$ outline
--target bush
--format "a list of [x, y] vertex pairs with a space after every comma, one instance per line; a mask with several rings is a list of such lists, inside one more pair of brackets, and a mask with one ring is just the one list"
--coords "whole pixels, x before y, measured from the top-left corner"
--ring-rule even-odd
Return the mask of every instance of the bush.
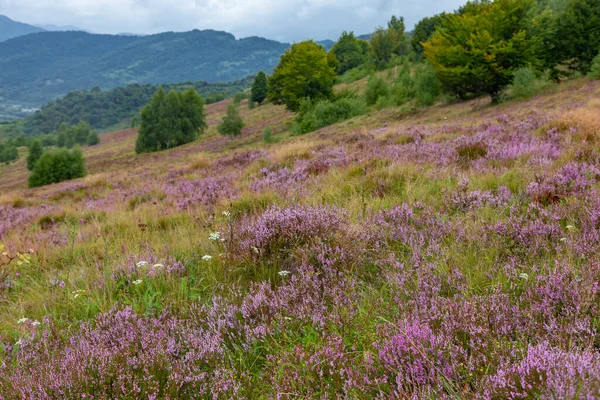
[[263, 135], [263, 142], [269, 144], [274, 143], [277, 141], [273, 138], [272, 134], [273, 136], [272, 128], [270, 127], [268, 127], [264, 130]]
[[29, 154], [27, 158], [27, 167], [29, 171], [33, 170], [36, 163], [42, 155], [43, 153], [43, 148], [41, 144], [38, 140], [35, 140], [32, 144], [29, 150]]
[[259, 71], [254, 81], [253, 85], [251, 89], [250, 104], [255, 102], [260, 105], [266, 98], [268, 89], [267, 88], [267, 76], [263, 71]]
[[35, 165], [29, 179], [29, 187], [37, 187], [83, 177], [86, 175], [85, 163], [82, 152], [79, 148], [75, 148], [72, 152], [65, 149], [59, 149], [45, 152], [39, 159]]
[[16, 146], [12, 144], [6, 144], [0, 143], [0, 162], [7, 163], [18, 159], [18, 151]]
[[415, 97], [419, 105], [428, 106], [432, 105], [440, 95], [442, 91], [442, 84], [433, 70], [429, 65], [426, 64], [419, 68], [418, 67], [415, 82]]
[[596, 80], [600, 80], [600, 54], [598, 54], [593, 60], [591, 66], [590, 72], [588, 73], [588, 77], [591, 79]]
[[389, 95], [389, 91], [387, 83], [381, 78], [374, 74], [369, 79], [365, 93], [365, 100], [367, 105], [372, 105], [376, 104], [379, 98], [384, 98]]
[[304, 99], [301, 103], [300, 110], [292, 130], [293, 134], [303, 134], [314, 131], [321, 128], [366, 113], [366, 105], [363, 99], [357, 98], [343, 97], [333, 102], [329, 101], [322, 101], [312, 104], [309, 99]]
[[239, 113], [238, 104], [234, 101], [228, 105], [227, 112], [221, 123], [218, 127], [218, 131], [223, 135], [227, 135], [231, 137], [240, 135], [244, 126], [244, 122]]
[[539, 78], [534, 70], [530, 68], [521, 68], [516, 70], [513, 79], [512, 84], [507, 87], [506, 96], [508, 98], [525, 98], [530, 97], [552, 86], [552, 83], [545, 74]]
[[86, 142], [87, 145], [90, 146], [94, 146], [99, 144], [100, 142], [99, 136], [98, 136], [97, 132], [93, 131], [88, 135]]
[[367, 77], [372, 74], [376, 72], [376, 66], [372, 63], [366, 63], [356, 68], [349, 70], [339, 77], [339, 82], [342, 83], [349, 84]]

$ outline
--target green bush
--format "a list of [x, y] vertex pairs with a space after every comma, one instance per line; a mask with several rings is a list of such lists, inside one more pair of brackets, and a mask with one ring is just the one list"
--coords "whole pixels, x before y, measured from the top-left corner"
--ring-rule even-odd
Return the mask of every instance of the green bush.
[[263, 142], [269, 144], [275, 143], [276, 141], [273, 137], [273, 132], [271, 127], [268, 127], [264, 130], [263, 135]]
[[376, 66], [372, 63], [367, 63], [353, 69], [349, 70], [339, 77], [338, 80], [341, 83], [349, 84], [359, 80], [363, 79], [376, 72]]
[[588, 77], [591, 79], [596, 80], [600, 80], [600, 54], [598, 54], [593, 60], [591, 66], [590, 72], [588, 73]]
[[7, 163], [18, 159], [19, 154], [18, 153], [17, 147], [13, 144], [6, 144], [0, 143], [0, 162]]
[[29, 187], [37, 187], [83, 177], [86, 175], [85, 163], [81, 149], [77, 147], [71, 151], [64, 149], [58, 149], [45, 152], [36, 163], [29, 178]]
[[436, 74], [428, 64], [426, 64], [421, 66], [417, 69], [415, 83], [415, 97], [419, 105], [429, 106], [435, 103], [435, 102], [441, 94], [442, 90], [442, 85]]
[[231, 137], [240, 135], [244, 126], [243, 120], [239, 113], [238, 103], [234, 101], [228, 105], [227, 112], [221, 123], [218, 127], [218, 131], [223, 135], [226, 135]]
[[545, 74], [539, 78], [533, 69], [529, 68], [520, 68], [515, 71], [512, 83], [507, 87], [506, 94], [506, 98], [517, 98], [521, 99], [533, 96], [544, 90], [545, 90], [552, 86], [552, 83]]
[[365, 100], [367, 105], [375, 105], [379, 98], [386, 98], [389, 94], [389, 89], [387, 83], [381, 78], [374, 74], [369, 79], [365, 93]]
[[300, 109], [294, 125], [292, 127], [292, 133], [297, 135], [308, 133], [329, 125], [363, 114], [368, 110], [365, 101], [359, 98], [344, 97], [334, 101], [323, 100], [314, 104], [308, 99], [303, 99], [300, 103]]
[[89, 146], [94, 146], [99, 144], [100, 143], [100, 139], [97, 133], [98, 132], [93, 131], [91, 132], [90, 132], [87, 138], [86, 143]]
[[42, 155], [43, 153], [43, 148], [41, 144], [38, 140], [34, 140], [32, 144], [29, 149], [29, 154], [27, 158], [27, 167], [29, 171], [33, 170], [36, 163]]

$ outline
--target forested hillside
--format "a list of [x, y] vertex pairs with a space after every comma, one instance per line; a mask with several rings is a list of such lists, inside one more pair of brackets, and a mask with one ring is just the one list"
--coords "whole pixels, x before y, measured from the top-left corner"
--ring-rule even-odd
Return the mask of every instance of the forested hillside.
[[[134, 85], [103, 91], [96, 87], [89, 91], [73, 91], [62, 98], [45, 106], [39, 111], [24, 121], [24, 129], [27, 134], [34, 135], [56, 131], [62, 123], [73, 125], [81, 121], [87, 121], [94, 129], [103, 130], [124, 120], [134, 117], [158, 89], [158, 85]], [[204, 81], [162, 85], [163, 89], [182, 91], [193, 87], [209, 104], [224, 99], [249, 88], [252, 82], [250, 78], [228, 83], [209, 83]]]
[[270, 71], [276, 64], [280, 56], [289, 45], [257, 37], [238, 39], [226, 32], [196, 30], [184, 33], [165, 33], [141, 37], [131, 36], [98, 35], [82, 32], [46, 32], [24, 36], [0, 43], [0, 99], [5, 102], [17, 102], [41, 104], [74, 90], [88, 90], [96, 86], [107, 89], [133, 84], [149, 84], [194, 81], [222, 82], [244, 78], [261, 70]]

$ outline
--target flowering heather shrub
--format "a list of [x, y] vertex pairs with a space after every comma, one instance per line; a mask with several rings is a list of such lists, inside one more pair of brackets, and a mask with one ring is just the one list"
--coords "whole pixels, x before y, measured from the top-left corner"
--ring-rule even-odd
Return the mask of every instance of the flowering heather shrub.
[[326, 208], [299, 206], [290, 208], [282, 208], [275, 206], [270, 208], [257, 218], [247, 217], [240, 223], [238, 235], [237, 252], [245, 253], [268, 257], [280, 250], [293, 248], [314, 240], [330, 238], [344, 226], [344, 214], [335, 208]]
[[215, 162], [214, 167], [216, 171], [223, 169], [224, 167], [228, 167], [232, 166], [238, 168], [242, 168], [247, 166], [253, 162], [262, 159], [269, 159], [269, 155], [265, 151], [257, 150], [253, 150], [249, 151], [239, 152], [227, 157], [221, 158]]
[[57, 212], [58, 207], [51, 205], [42, 204], [38, 206], [22, 207], [16, 207], [12, 205], [2, 206], [0, 204], [0, 240], [4, 237], [12, 230], [16, 228], [24, 228], [34, 221]]
[[542, 178], [530, 183], [527, 189], [527, 193], [531, 196], [532, 200], [543, 204], [547, 204], [555, 202], [570, 196], [581, 196], [594, 184], [600, 180], [600, 168], [596, 166], [585, 163], [580, 163], [572, 162], [565, 165], [552, 175]]
[[209, 178], [190, 180], [184, 180], [168, 183], [164, 187], [164, 192], [168, 198], [173, 201], [179, 210], [186, 210], [197, 207], [198, 205], [207, 206], [215, 205], [220, 199], [230, 199], [234, 198], [237, 192], [233, 183], [233, 177], [227, 177]]
[[560, 398], [564, 399], [587, 398], [597, 398], [600, 394], [600, 354], [595, 350], [567, 351], [553, 347], [545, 343], [528, 347], [526, 356], [522, 360], [507, 359], [499, 366], [497, 372], [488, 379], [485, 388], [485, 398], [493, 399], [500, 398], [510, 399], [533, 398]]
[[302, 193], [303, 184], [309, 179], [309, 175], [304, 163], [304, 166], [298, 167], [293, 171], [287, 167], [279, 168], [278, 166], [261, 168], [259, 176], [253, 179], [249, 186], [252, 191], [259, 192], [269, 189], [270, 190], [275, 190], [282, 194], [295, 193]]
[[459, 189], [446, 198], [446, 204], [450, 210], [465, 212], [478, 209], [486, 205], [494, 207], [503, 207], [507, 205], [511, 197], [511, 193], [509, 189], [505, 187], [500, 187], [494, 194], [490, 191], [468, 191], [469, 180], [459, 182]]

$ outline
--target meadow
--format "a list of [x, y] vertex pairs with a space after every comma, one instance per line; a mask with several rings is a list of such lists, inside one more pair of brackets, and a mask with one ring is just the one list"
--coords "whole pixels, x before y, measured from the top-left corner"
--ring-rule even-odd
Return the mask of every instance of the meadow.
[[[579, 78], [543, 95], [493, 106], [481, 99], [418, 109], [385, 108], [297, 137], [288, 132], [295, 115], [280, 106], [241, 107], [246, 127], [241, 136], [232, 140], [218, 135], [216, 126], [227, 108], [227, 101], [207, 106], [209, 129], [198, 141], [164, 152], [135, 155], [135, 129], [102, 134], [100, 145], [84, 149], [89, 175], [85, 178], [29, 190], [24, 157], [0, 170], [0, 399], [40, 399], [313, 398], [492, 399], [600, 397], [600, 83]], [[263, 142], [263, 130], [272, 128], [273, 143]]]

